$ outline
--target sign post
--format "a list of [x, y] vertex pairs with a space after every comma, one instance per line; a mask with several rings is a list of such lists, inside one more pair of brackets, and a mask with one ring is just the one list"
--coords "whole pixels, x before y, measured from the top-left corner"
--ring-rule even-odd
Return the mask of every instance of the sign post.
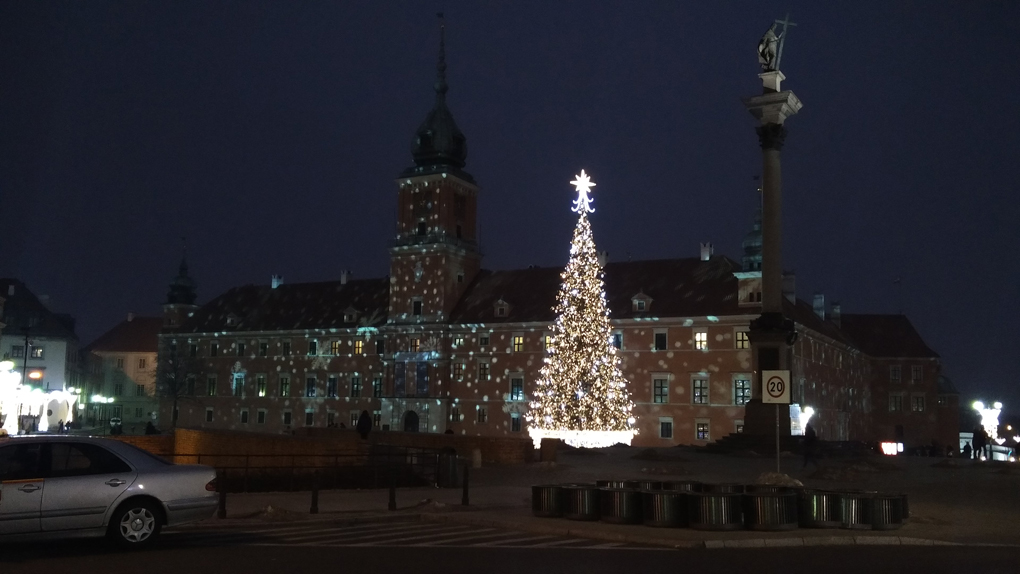
[[777, 475], [780, 471], [780, 404], [790, 405], [790, 370], [763, 370], [762, 375], [762, 403], [775, 403], [776, 437], [776, 455]]

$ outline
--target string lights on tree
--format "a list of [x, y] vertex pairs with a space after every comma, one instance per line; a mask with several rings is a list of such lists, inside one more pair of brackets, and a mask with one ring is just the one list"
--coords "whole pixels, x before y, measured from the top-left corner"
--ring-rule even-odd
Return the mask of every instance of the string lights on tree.
[[603, 276], [587, 214], [593, 212], [590, 190], [596, 185], [583, 170], [571, 183], [575, 186], [578, 195], [571, 210], [579, 214], [571, 245], [569, 261], [561, 275], [562, 281], [555, 309], [557, 317], [551, 328], [550, 342], [526, 419], [529, 424], [529, 434], [538, 448], [543, 438], [558, 438], [572, 446], [595, 448], [621, 443], [629, 445], [637, 431], [632, 413], [633, 405], [612, 339]]

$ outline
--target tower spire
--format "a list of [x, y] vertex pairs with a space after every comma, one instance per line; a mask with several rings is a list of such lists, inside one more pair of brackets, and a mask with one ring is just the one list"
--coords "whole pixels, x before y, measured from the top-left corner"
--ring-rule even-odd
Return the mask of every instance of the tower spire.
[[445, 21], [443, 12], [436, 13], [440, 23], [440, 35], [439, 52], [437, 64], [437, 78], [435, 86], [435, 90], [437, 95], [437, 100], [444, 100], [448, 87], [446, 80], [445, 42]]

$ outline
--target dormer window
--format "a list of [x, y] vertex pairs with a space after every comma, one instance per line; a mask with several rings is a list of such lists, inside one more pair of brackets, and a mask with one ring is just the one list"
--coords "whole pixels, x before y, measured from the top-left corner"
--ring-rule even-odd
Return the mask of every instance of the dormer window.
[[640, 311], [645, 311], [646, 307], [646, 301], [642, 300], [638, 300], [634, 302], [635, 306], [635, 310]]
[[494, 313], [496, 317], [507, 317], [509, 309], [509, 305], [502, 298], [495, 303]]
[[238, 317], [232, 314], [229, 314], [226, 318], [226, 325], [229, 326], [236, 326], [238, 323]]
[[640, 292], [633, 297], [632, 298], [632, 311], [640, 313], [645, 312], [649, 310], [652, 299], [642, 292]]
[[347, 308], [344, 312], [343, 319], [344, 323], [351, 323], [356, 322], [357, 318], [357, 310], [352, 308]]

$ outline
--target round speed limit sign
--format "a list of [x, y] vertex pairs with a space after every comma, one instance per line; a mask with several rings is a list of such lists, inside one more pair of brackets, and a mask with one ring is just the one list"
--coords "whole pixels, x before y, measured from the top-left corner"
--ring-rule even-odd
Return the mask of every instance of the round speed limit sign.
[[786, 404], [790, 403], [790, 372], [785, 370], [782, 371], [777, 370], [773, 371], [763, 371], [763, 384], [762, 403], [773, 403]]

